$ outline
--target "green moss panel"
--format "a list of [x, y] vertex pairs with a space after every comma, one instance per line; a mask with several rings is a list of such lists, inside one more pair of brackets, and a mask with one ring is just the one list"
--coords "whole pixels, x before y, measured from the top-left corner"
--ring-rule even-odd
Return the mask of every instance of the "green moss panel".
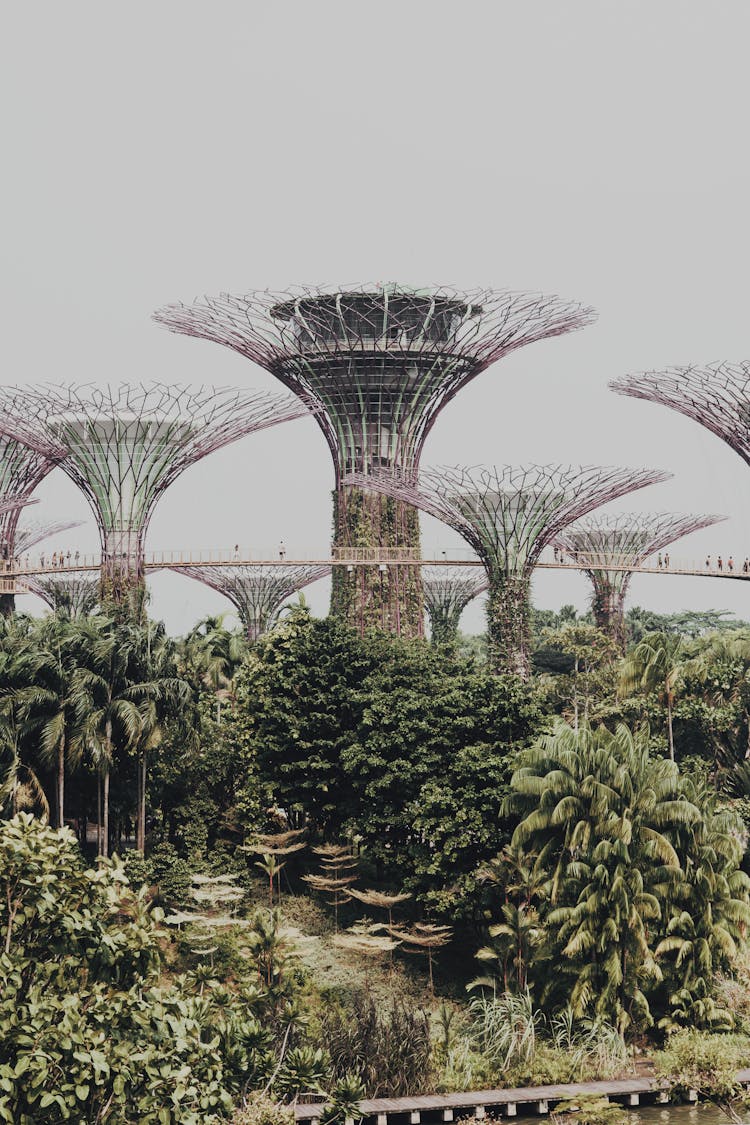
[[515, 674], [528, 679], [530, 672], [531, 629], [530, 624], [530, 576], [508, 576], [503, 574], [490, 577], [487, 611], [488, 627], [488, 659], [490, 670], [496, 674]]
[[[423, 636], [424, 632], [424, 601], [420, 567], [389, 565], [382, 571], [377, 566], [357, 567], [350, 571], [344, 566], [334, 566], [332, 576], [331, 614], [346, 621], [361, 633], [370, 628], [377, 628], [390, 633], [407, 637]], [[419, 516], [416, 509], [402, 502], [351, 486], [344, 486], [334, 494], [334, 547], [404, 547], [420, 550]]]

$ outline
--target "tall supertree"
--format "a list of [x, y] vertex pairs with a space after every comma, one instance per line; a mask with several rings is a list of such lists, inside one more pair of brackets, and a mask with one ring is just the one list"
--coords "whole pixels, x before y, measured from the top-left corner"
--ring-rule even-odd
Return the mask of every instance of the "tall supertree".
[[638, 568], [652, 555], [663, 550], [675, 541], [690, 533], [712, 525], [726, 518], [718, 515], [682, 515], [667, 513], [632, 513], [620, 514], [598, 513], [565, 528], [556, 537], [556, 545], [567, 553], [591, 581], [593, 589], [592, 608], [595, 622], [624, 650], [626, 639], [624, 604], [632, 576], [632, 568]]
[[488, 653], [491, 670], [499, 673], [508, 672], [528, 676], [530, 655], [530, 583], [532, 570], [543, 548], [553, 541], [564, 526], [602, 504], [618, 498], [638, 488], [667, 479], [671, 475], [659, 470], [542, 465], [523, 467], [451, 467], [432, 469], [421, 473], [418, 481], [404, 480], [393, 474], [354, 475], [352, 483], [374, 488], [412, 504], [455, 529], [473, 549], [485, 565], [488, 582]]
[[[384, 468], [415, 476], [425, 439], [444, 405], [479, 372], [518, 347], [579, 328], [593, 321], [593, 310], [559, 298], [531, 293], [500, 291], [461, 292], [448, 288], [415, 289], [394, 284], [364, 285], [340, 288], [298, 288], [282, 293], [258, 292], [201, 299], [190, 305], [169, 306], [156, 312], [155, 319], [173, 331], [226, 345], [269, 371], [316, 410], [316, 417], [331, 451], [335, 469], [333, 548], [368, 547], [408, 548], [417, 555], [420, 545], [418, 515], [407, 503], [344, 484], [349, 473], [369, 474]], [[393, 565], [385, 570], [334, 568], [331, 609], [361, 630], [371, 624], [403, 635], [420, 635], [424, 629], [423, 600], [419, 568]]]
[[[0, 436], [0, 501], [9, 498], [28, 498], [49, 472], [55, 467], [56, 461], [53, 448], [42, 444], [38, 450], [32, 450], [10, 437]], [[6, 560], [17, 556], [21, 550], [17, 542], [17, 525], [23, 506], [15, 505], [0, 514], [0, 555]], [[14, 596], [3, 592], [0, 596], [0, 614], [7, 616], [14, 610]]]
[[677, 366], [662, 370], [627, 375], [614, 380], [609, 385], [616, 393], [657, 403], [675, 410], [698, 422], [724, 441], [750, 465], [750, 360], [737, 363], [723, 362], [699, 366]]
[[469, 603], [489, 587], [486, 576], [482, 568], [426, 567], [422, 572], [426, 610], [430, 621], [432, 643], [436, 645], [455, 645], [458, 635], [458, 629], [461, 615]]
[[29, 591], [42, 599], [54, 612], [63, 612], [72, 618], [81, 617], [91, 613], [96, 608], [99, 598], [99, 580], [84, 572], [70, 572], [62, 575], [30, 575], [22, 577], [23, 584]]
[[205, 584], [223, 595], [233, 603], [244, 627], [249, 641], [253, 642], [270, 629], [275, 622], [283, 602], [300, 589], [330, 574], [332, 567], [325, 565], [256, 566], [246, 565], [194, 566], [181, 568], [181, 573]]
[[64, 386], [48, 385], [26, 388], [0, 388], [0, 430], [33, 449], [50, 451], [66, 473], [85, 494], [97, 519], [102, 547], [102, 597], [140, 613], [145, 589], [143, 559], [144, 537], [155, 505], [166, 488], [188, 467], [215, 450], [247, 434], [308, 413], [304, 405], [294, 397], [245, 391], [234, 388], [192, 387], [157, 383], [137, 384]]

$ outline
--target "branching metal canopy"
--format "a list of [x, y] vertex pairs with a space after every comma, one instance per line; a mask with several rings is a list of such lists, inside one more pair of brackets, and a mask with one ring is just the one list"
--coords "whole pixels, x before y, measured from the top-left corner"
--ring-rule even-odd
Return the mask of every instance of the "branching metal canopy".
[[272, 626], [284, 601], [302, 588], [330, 574], [332, 568], [326, 565], [308, 566], [299, 565], [263, 567], [237, 565], [233, 566], [196, 566], [183, 568], [182, 573], [209, 586], [229, 599], [235, 607], [250, 640], [255, 640]]
[[596, 319], [593, 310], [557, 297], [524, 292], [482, 290], [463, 292], [445, 287], [418, 289], [389, 284], [330, 288], [295, 288], [283, 293], [258, 291], [236, 296], [228, 294], [165, 307], [155, 313], [155, 319], [173, 331], [226, 345], [271, 372], [305, 402], [319, 408], [316, 416], [333, 455], [338, 481], [350, 471], [368, 473], [381, 467], [416, 468], [423, 444], [443, 405], [475, 375], [516, 348], [583, 327]]
[[482, 559], [490, 573], [520, 576], [529, 572], [545, 546], [552, 542], [565, 526], [597, 507], [647, 485], [667, 480], [672, 474], [660, 470], [601, 467], [577, 467], [552, 464], [520, 467], [441, 467], [422, 471], [416, 483], [397, 474], [351, 475], [346, 482], [374, 489], [412, 504], [455, 529]]
[[602, 565], [610, 564], [615, 567], [639, 567], [651, 556], [686, 535], [725, 520], [726, 516], [664, 513], [638, 513], [598, 513], [568, 527], [556, 536], [556, 544], [572, 558], [596, 585], [605, 582], [616, 591], [626, 593], [632, 574], [627, 570], [601, 570]]
[[488, 582], [482, 571], [473, 568], [439, 567], [426, 567], [422, 570], [425, 604], [428, 614], [439, 613], [449, 615], [459, 615], [473, 599], [488, 589]]
[[80, 617], [89, 614], [95, 609], [98, 602], [99, 580], [87, 574], [67, 573], [63, 575], [49, 575], [25, 576], [24, 583], [30, 592], [41, 598], [54, 611], [64, 610], [71, 617]]
[[50, 523], [24, 520], [23, 524], [18, 526], [15, 533], [14, 556], [20, 557], [44, 540], [54, 535], [59, 534], [83, 525], [83, 521], [61, 521]]
[[[92, 384], [77, 386], [44, 385], [28, 388], [0, 388], [0, 431], [57, 462], [87, 497], [96, 516], [104, 541], [135, 535], [140, 543], [154, 506], [163, 492], [186, 468], [213, 451], [245, 435], [308, 413], [295, 397], [246, 391], [234, 388], [193, 387], [154, 383], [102, 387]], [[131, 554], [132, 543], [122, 553]]]
[[[11, 437], [0, 435], [0, 501], [13, 497], [29, 497], [44, 478], [55, 467], [56, 459], [43, 449], [33, 451]], [[17, 524], [22, 509], [17, 505], [0, 513], [0, 540], [7, 545], [11, 554], [17, 554], [19, 550], [16, 540], [17, 532]]]
[[612, 381], [609, 385], [616, 393], [657, 403], [673, 409], [698, 422], [724, 441], [750, 465], [750, 360], [737, 363], [724, 362], [699, 366], [685, 366], [627, 375]]

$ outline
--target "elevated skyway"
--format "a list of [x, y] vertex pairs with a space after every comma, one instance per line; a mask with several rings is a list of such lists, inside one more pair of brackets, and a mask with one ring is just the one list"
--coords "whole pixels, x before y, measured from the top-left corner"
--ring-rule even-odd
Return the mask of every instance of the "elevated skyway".
[[[284, 567], [319, 565], [342, 566], [349, 568], [389, 566], [466, 567], [483, 565], [475, 555], [460, 548], [429, 547], [421, 555], [412, 549], [394, 548], [335, 548], [329, 556], [321, 553], [307, 554], [288, 550], [282, 545], [273, 550], [269, 548], [252, 549], [239, 547], [166, 550], [146, 552], [144, 556], [145, 571], [172, 570], [177, 572], [190, 567]], [[577, 558], [556, 554], [551, 548], [544, 551], [534, 568], [575, 571], [592, 570], [744, 580], [750, 579], [750, 567], [744, 569], [745, 561], [722, 556], [721, 568], [718, 562], [719, 556], [712, 554], [696, 559], [669, 556], [669, 562], [650, 559], [637, 567], [630, 563], [588, 553]], [[86, 554], [66, 552], [23, 558], [0, 564], [0, 593], [26, 593], [24, 577], [100, 571], [104, 562], [101, 553]]]

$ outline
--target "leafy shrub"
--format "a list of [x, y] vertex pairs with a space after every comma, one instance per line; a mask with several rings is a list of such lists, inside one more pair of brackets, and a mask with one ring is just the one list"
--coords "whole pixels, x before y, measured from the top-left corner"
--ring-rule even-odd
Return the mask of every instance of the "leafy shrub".
[[716, 1034], [686, 1029], [675, 1033], [669, 1038], [664, 1049], [655, 1056], [657, 1074], [668, 1081], [673, 1092], [682, 1097], [690, 1090], [696, 1090], [701, 1097], [727, 1107], [739, 1098], [742, 1089], [736, 1079], [737, 1070], [746, 1065], [750, 1047], [750, 1039], [744, 1035]]
[[255, 1093], [249, 1095], [242, 1109], [236, 1112], [232, 1119], [232, 1125], [294, 1125], [294, 1112], [291, 1106], [284, 1105], [261, 1093]]
[[6, 951], [0, 956], [0, 1122], [54, 1125], [64, 1121], [136, 1121], [145, 1125], [205, 1125], [232, 1109], [218, 1036], [202, 1036], [201, 1005], [176, 988], [164, 989], [154, 986], [159, 967], [157, 913], [151, 911], [144, 895], [131, 892], [121, 864], [102, 860], [96, 870], [84, 870], [75, 837], [66, 829], [54, 830], [23, 813], [9, 822], [0, 823], [0, 929]]
[[367, 1097], [388, 1096], [392, 1097], [423, 1092], [434, 1085], [435, 1077], [429, 1018], [426, 1012], [409, 1008], [404, 1003], [394, 1002], [389, 1009], [382, 1010], [370, 995], [357, 992], [348, 1006], [327, 1007], [321, 1015], [319, 1042], [330, 1056], [332, 1077], [336, 1080], [343, 1080], [354, 1075], [358, 1076]]
[[191, 870], [187, 862], [181, 858], [176, 848], [166, 840], [154, 847], [149, 857], [153, 881], [158, 887], [160, 903], [171, 906], [182, 906], [190, 900]]

